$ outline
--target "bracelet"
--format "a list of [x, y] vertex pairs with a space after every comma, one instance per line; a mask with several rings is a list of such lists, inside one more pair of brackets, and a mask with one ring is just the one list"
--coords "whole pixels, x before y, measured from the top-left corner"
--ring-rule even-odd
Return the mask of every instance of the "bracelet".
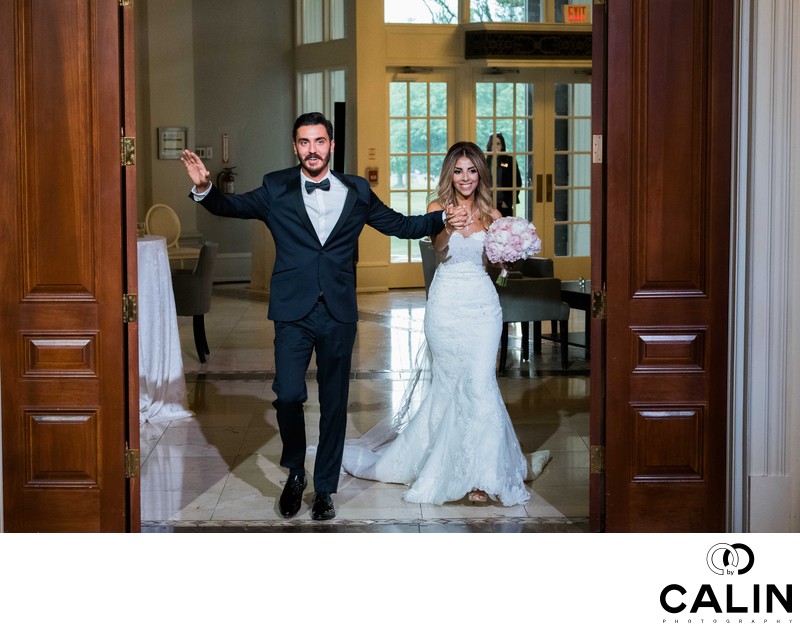
[[448, 236], [452, 235], [453, 231], [447, 223], [446, 221], [445, 223], [445, 230], [448, 235]]

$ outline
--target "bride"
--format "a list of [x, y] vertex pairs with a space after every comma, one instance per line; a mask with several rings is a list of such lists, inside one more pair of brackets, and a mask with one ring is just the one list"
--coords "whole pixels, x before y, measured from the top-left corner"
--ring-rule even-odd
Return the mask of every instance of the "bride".
[[551, 455], [540, 451], [527, 458], [523, 455], [495, 377], [496, 356], [502, 329], [502, 314], [495, 286], [486, 272], [483, 251], [484, 237], [492, 221], [503, 215], [491, 206], [490, 176], [485, 156], [478, 146], [470, 142], [457, 142], [448, 150], [428, 212], [438, 212], [452, 206], [466, 208], [468, 218], [463, 228], [451, 231], [448, 227], [432, 239], [439, 264], [429, 290], [424, 323], [426, 344], [421, 351], [422, 359], [399, 410], [391, 420], [377, 425], [360, 438], [346, 442], [342, 468], [348, 473], [361, 478], [409, 485], [402, 498], [409, 502], [439, 504], [467, 497], [472, 502], [484, 502], [491, 498], [507, 506], [527, 503], [531, 496], [524, 483], [538, 474]]

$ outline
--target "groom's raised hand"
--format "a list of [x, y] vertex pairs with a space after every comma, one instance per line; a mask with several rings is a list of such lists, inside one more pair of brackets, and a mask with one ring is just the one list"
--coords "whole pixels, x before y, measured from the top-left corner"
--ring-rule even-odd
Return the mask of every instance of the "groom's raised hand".
[[211, 184], [210, 177], [210, 173], [206, 168], [201, 159], [194, 153], [188, 150], [184, 150], [180, 158], [186, 168], [187, 173], [195, 186], [197, 193], [203, 193], [208, 189]]

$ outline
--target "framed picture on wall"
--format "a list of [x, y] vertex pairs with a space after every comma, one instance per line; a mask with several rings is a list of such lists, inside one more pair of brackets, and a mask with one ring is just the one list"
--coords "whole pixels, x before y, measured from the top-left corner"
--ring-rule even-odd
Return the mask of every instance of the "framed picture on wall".
[[183, 150], [187, 147], [187, 127], [158, 127], [158, 159], [179, 159]]

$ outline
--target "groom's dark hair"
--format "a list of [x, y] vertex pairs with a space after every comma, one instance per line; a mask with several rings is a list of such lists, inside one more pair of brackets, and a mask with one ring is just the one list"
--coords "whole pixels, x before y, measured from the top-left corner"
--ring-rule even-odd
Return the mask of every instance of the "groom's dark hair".
[[293, 140], [296, 140], [299, 127], [305, 126], [324, 125], [328, 134], [329, 140], [333, 140], [333, 125], [321, 112], [308, 112], [300, 115], [296, 120], [293, 127]]

